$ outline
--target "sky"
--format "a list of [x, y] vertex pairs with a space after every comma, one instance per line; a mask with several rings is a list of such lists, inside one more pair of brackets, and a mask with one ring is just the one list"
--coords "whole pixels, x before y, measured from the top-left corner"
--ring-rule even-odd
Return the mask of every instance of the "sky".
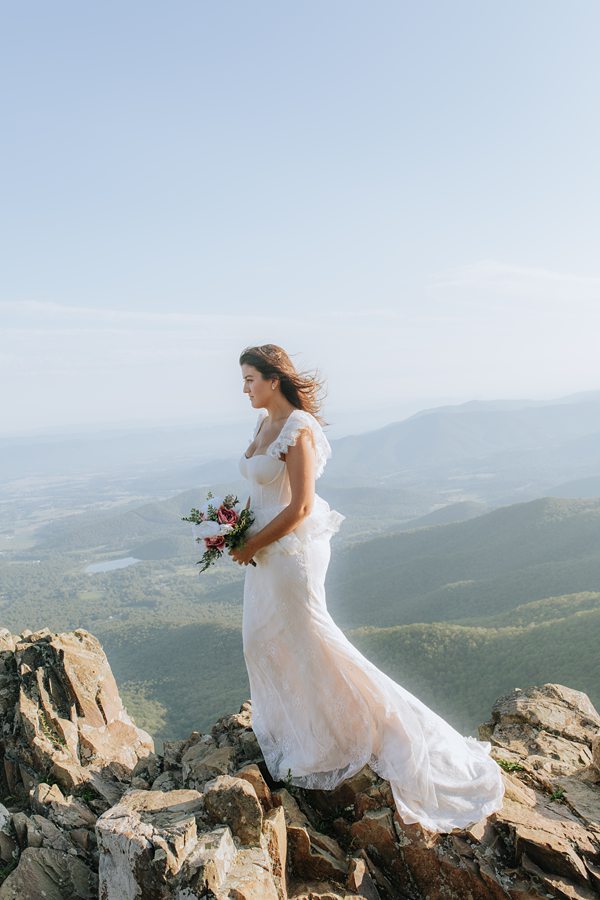
[[0, 4], [0, 108], [2, 115], [0, 218], [0, 368], [3, 432], [13, 434], [81, 425], [241, 421], [256, 415], [244, 393], [238, 355], [250, 344], [276, 343], [286, 348], [298, 370], [326, 379], [325, 417], [366, 421], [368, 413], [389, 421], [414, 408], [497, 398], [545, 399], [600, 388], [600, 116], [600, 63], [597, 51], [600, 6], [596, 1], [510, 0], [495, 4], [472, 0], [328, 0], [228, 2], [35, 1]]

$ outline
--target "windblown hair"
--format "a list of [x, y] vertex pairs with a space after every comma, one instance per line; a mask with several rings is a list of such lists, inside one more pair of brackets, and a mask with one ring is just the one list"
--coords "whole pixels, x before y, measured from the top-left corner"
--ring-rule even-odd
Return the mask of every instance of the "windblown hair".
[[311, 413], [323, 427], [329, 424], [318, 414], [322, 401], [317, 396], [318, 391], [323, 388], [324, 382], [316, 378], [316, 374], [303, 373], [297, 372], [290, 358], [284, 349], [273, 343], [263, 345], [246, 347], [240, 355], [239, 364], [251, 365], [261, 373], [264, 379], [276, 377], [280, 380], [280, 387], [283, 394], [295, 407]]

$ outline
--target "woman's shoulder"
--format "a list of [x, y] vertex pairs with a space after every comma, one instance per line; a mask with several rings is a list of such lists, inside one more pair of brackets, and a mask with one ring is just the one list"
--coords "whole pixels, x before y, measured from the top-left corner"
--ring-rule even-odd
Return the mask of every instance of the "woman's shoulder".
[[306, 410], [301, 409], [297, 409], [290, 415], [290, 421], [294, 422], [297, 424], [310, 425], [313, 431], [314, 431], [326, 439], [325, 432], [321, 423], [317, 417], [312, 413]]
[[293, 434], [308, 427], [313, 434], [318, 434], [324, 437], [324, 433], [320, 424], [316, 417], [308, 411], [300, 408], [295, 408], [289, 415], [284, 425], [283, 432], [286, 434]]
[[332, 451], [329, 443], [320, 423], [313, 414], [305, 410], [297, 408], [291, 412], [278, 439], [272, 447], [273, 453], [286, 452], [289, 447], [295, 444], [300, 434], [308, 427], [312, 435], [317, 464], [316, 477], [318, 478], [324, 469], [326, 461], [331, 455]]

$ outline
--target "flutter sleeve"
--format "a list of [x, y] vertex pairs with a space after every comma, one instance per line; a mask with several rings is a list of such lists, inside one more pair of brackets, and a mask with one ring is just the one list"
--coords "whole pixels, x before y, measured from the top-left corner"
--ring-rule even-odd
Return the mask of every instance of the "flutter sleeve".
[[268, 455], [278, 460], [281, 454], [285, 454], [290, 446], [295, 445], [298, 437], [304, 429], [309, 429], [312, 433], [314, 441], [315, 457], [315, 479], [319, 478], [323, 473], [327, 460], [332, 456], [332, 450], [321, 426], [313, 415], [303, 410], [297, 409], [291, 413], [277, 438], [268, 449]]

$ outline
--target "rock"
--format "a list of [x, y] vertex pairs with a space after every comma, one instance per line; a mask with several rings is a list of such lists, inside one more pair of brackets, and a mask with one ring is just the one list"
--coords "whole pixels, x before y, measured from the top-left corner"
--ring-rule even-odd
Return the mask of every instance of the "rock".
[[375, 863], [364, 849], [356, 851], [355, 857], [365, 862], [366, 869], [382, 898], [394, 898], [398, 892], [393, 886], [390, 880], [385, 876], [383, 872]]
[[93, 768], [86, 769], [86, 780], [81, 790], [88, 795], [91, 793], [97, 795], [94, 799], [89, 801], [93, 808], [100, 812], [119, 801], [120, 797], [127, 787], [127, 777], [124, 781], [114, 780], [110, 777], [105, 777], [104, 773]]
[[28, 847], [22, 853], [18, 867], [10, 873], [0, 887], [0, 900], [66, 900], [92, 900], [98, 896], [98, 876], [77, 857], [64, 852], [44, 847]]
[[[243, 900], [286, 900], [285, 881], [285, 845], [281, 845], [281, 831], [283, 824], [283, 812], [280, 823], [274, 815], [273, 822], [266, 823], [265, 835], [261, 837], [258, 846], [236, 848], [230, 828], [226, 825], [198, 835], [198, 843], [183, 865], [174, 895], [177, 900], [187, 900], [192, 897], [209, 896], [222, 900], [233, 898]], [[285, 842], [285, 828], [282, 835]]]
[[156, 778], [154, 782], [149, 786], [152, 791], [159, 790], [164, 792], [168, 792], [183, 788], [182, 780], [178, 778], [176, 770], [170, 770], [165, 772], [164, 772]]
[[[181, 756], [188, 743], [186, 740], [177, 740], [173, 741], [163, 741], [163, 748], [162, 764], [164, 770], [176, 768], [181, 769]], [[198, 732], [193, 733], [198, 735]]]
[[399, 851], [400, 844], [395, 830], [392, 810], [386, 807], [374, 810], [367, 810], [360, 820], [354, 822], [351, 827], [352, 843], [355, 848], [363, 848], [374, 858], [375, 862], [403, 883], [409, 879], [402, 855]]
[[[326, 882], [297, 882], [294, 883], [289, 896], [289, 900], [357, 900], [356, 893], [349, 894], [341, 888], [334, 888]], [[360, 894], [358, 900], [361, 900]]]
[[228, 825], [241, 844], [258, 844], [261, 836], [263, 819], [263, 812], [255, 791], [251, 784], [247, 780], [226, 775], [222, 775], [208, 782], [204, 788], [204, 799], [206, 811], [209, 821], [214, 824], [222, 822]]
[[209, 831], [200, 833], [195, 847], [188, 856], [182, 867], [180, 882], [176, 889], [175, 897], [185, 898], [192, 891], [192, 896], [201, 896], [209, 891], [218, 895], [238, 853], [231, 831], [228, 826], [219, 826]]
[[20, 849], [24, 849], [27, 845], [27, 831], [30, 818], [26, 813], [20, 812], [15, 812], [12, 816], [12, 821], [18, 844]]
[[293, 871], [297, 876], [345, 882], [348, 874], [348, 865], [345, 853], [335, 839], [320, 833], [309, 827], [303, 827], [288, 825], [287, 831], [289, 854]]
[[220, 889], [216, 894], [218, 900], [226, 900], [226, 898], [235, 898], [235, 900], [281, 900], [281, 895], [278, 891], [273, 876], [270, 857], [267, 850], [262, 847], [242, 848], [238, 853], [230, 870]]
[[213, 725], [212, 734], [219, 734], [225, 731], [230, 733], [244, 729], [250, 728], [252, 723], [251, 716], [251, 702], [245, 701], [241, 706], [238, 713], [229, 715], [221, 718]]
[[365, 860], [359, 857], [353, 857], [350, 861], [348, 873], [347, 885], [349, 889], [365, 898], [365, 900], [380, 900], [380, 895], [378, 890], [374, 881], [369, 873]]
[[[311, 805], [323, 815], [331, 817], [355, 806], [361, 796], [368, 795], [369, 790], [376, 789], [381, 785], [386, 783], [382, 781], [366, 764], [360, 771], [350, 778], [342, 782], [338, 787], [331, 791], [316, 790], [311, 793]], [[381, 805], [381, 801], [374, 801], [370, 808], [376, 808]], [[361, 815], [369, 805], [368, 804], [356, 814]]]
[[600, 729], [600, 716], [584, 693], [555, 684], [547, 684], [526, 690], [517, 690], [498, 699], [492, 709], [492, 721], [487, 724], [488, 732], [493, 735], [494, 744], [510, 753], [532, 774], [550, 784], [554, 776], [571, 775], [592, 763], [592, 741]]
[[12, 863], [15, 855], [19, 853], [17, 843], [12, 833], [13, 817], [9, 810], [0, 802], [0, 860], [4, 863]]
[[308, 818], [300, 809], [297, 802], [286, 788], [273, 793], [283, 808], [287, 830], [288, 851], [292, 869], [296, 877], [321, 880], [325, 878], [344, 883], [348, 873], [348, 863], [346, 855], [336, 840], [330, 836], [321, 833], [311, 826]]
[[265, 811], [269, 811], [273, 806], [273, 800], [270, 789], [264, 779], [259, 767], [255, 764], [247, 764], [235, 772], [235, 776], [247, 780], [253, 787], [262, 806]]
[[1, 671], [9, 683], [4, 687], [8, 697], [15, 700], [12, 710], [8, 701], [3, 707], [15, 726], [5, 730], [4, 742], [6, 755], [18, 766], [10, 771], [11, 789], [15, 793], [20, 783], [26, 791], [32, 787], [38, 774], [43, 781], [52, 775], [67, 792], [88, 781], [92, 772], [101, 773], [103, 780], [115, 781], [129, 775], [139, 759], [154, 751], [153, 740], [148, 733], [136, 727], [122, 705], [115, 680], [101, 646], [94, 636], [82, 629], [60, 635], [44, 629], [34, 633], [25, 633], [16, 639], [4, 635], [0, 644]]
[[266, 842], [266, 849], [271, 861], [271, 870], [276, 889], [280, 900], [287, 900], [287, 833], [284, 810], [281, 806], [270, 810], [266, 815], [263, 822], [263, 832]]
[[141, 777], [150, 783], [158, 777], [162, 770], [161, 758], [155, 752], [151, 752], [147, 755], [139, 758], [131, 772], [131, 779], [137, 777]]
[[47, 819], [42, 815], [34, 814], [29, 820], [27, 824], [27, 846], [32, 847], [47, 847], [64, 852], [69, 852], [73, 846], [66, 833], [51, 821]]
[[600, 780], [600, 734], [598, 734], [592, 738], [591, 746], [592, 758], [593, 764], [596, 770], [597, 776], [598, 776], [596, 780]]
[[84, 851], [91, 851], [96, 845], [95, 833], [85, 828], [74, 828], [69, 834], [69, 836], [74, 845]]
[[58, 785], [49, 785], [41, 782], [34, 787], [31, 792], [31, 808], [36, 811], [49, 817], [59, 826], [65, 829], [71, 829], [85, 827], [94, 827], [96, 820], [95, 814], [83, 803], [72, 796], [64, 797]]
[[99, 866], [100, 896], [103, 900], [132, 897], [170, 898], [175, 878], [197, 843], [197, 830], [196, 817], [203, 812], [203, 796], [196, 791], [180, 790], [170, 792], [142, 791], [133, 789], [126, 792], [118, 804], [100, 816], [96, 823], [96, 835], [100, 858]]
[[198, 742], [187, 749], [182, 756], [182, 780], [184, 785], [200, 791], [206, 783], [217, 776], [230, 774], [233, 765], [234, 755], [234, 748], [228, 744], [219, 748], [213, 744], [206, 745]]
[[237, 744], [239, 748], [239, 758], [242, 760], [257, 760], [262, 758], [262, 754], [256, 737], [252, 731], [246, 731], [240, 733], [237, 738]]
[[273, 801], [284, 810], [286, 825], [291, 825], [303, 827], [309, 825], [310, 821], [306, 815], [300, 808], [296, 800], [287, 789], [283, 788], [272, 793]]

